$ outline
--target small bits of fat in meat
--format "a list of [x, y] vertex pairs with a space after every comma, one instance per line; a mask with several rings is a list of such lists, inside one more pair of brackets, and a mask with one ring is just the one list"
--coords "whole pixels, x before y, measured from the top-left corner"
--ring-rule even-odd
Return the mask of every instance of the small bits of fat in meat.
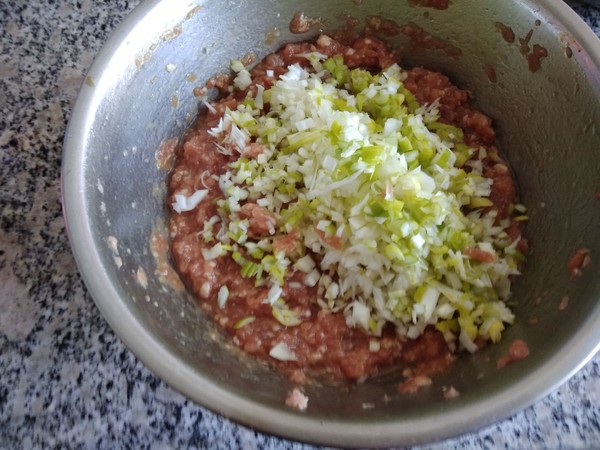
[[403, 382], [398, 385], [398, 392], [402, 394], [412, 394], [417, 392], [424, 387], [430, 386], [432, 383], [432, 379], [425, 375], [416, 375], [409, 378]]
[[588, 267], [591, 263], [591, 258], [589, 249], [583, 248], [577, 250], [567, 263], [567, 267], [572, 279], [581, 276], [582, 270]]
[[510, 346], [507, 354], [498, 359], [497, 364], [497, 368], [500, 369], [515, 361], [519, 361], [524, 359], [529, 356], [529, 348], [526, 342], [522, 340], [514, 340]]
[[250, 143], [244, 148], [242, 152], [242, 156], [245, 157], [252, 159], [257, 159], [260, 155], [264, 153], [267, 147], [263, 144], [257, 143]]
[[290, 407], [298, 409], [300, 411], [306, 411], [308, 404], [308, 398], [299, 388], [295, 388], [289, 392], [287, 397], [285, 401], [285, 404]]
[[209, 79], [204, 86], [209, 89], [215, 88], [224, 93], [226, 93], [228, 88], [231, 83], [231, 77], [226, 74], [220, 74]]
[[301, 242], [301, 235], [299, 231], [294, 228], [290, 233], [283, 235], [275, 237], [272, 244], [275, 251], [279, 252], [283, 252], [285, 255], [290, 256], [298, 253], [302, 251]]
[[325, 34], [321, 34], [318, 38], [316, 42], [317, 48], [318, 51], [330, 56], [343, 53], [347, 48], [336, 40]]
[[276, 229], [277, 220], [273, 213], [261, 206], [254, 203], [246, 203], [241, 208], [240, 217], [248, 219], [249, 223], [248, 234], [253, 237], [263, 237], [273, 235]]
[[341, 237], [337, 236], [327, 236], [324, 231], [318, 229], [315, 224], [313, 228], [321, 241], [325, 244], [337, 250], [342, 249], [343, 247], [343, 241]]

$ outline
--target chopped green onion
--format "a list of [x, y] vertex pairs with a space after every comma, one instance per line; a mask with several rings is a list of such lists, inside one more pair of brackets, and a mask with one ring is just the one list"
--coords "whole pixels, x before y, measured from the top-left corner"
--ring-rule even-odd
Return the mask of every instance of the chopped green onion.
[[234, 324], [234, 329], [239, 329], [253, 322], [257, 318], [254, 316], [247, 316], [236, 322], [235, 326]]
[[301, 321], [296, 312], [290, 309], [284, 301], [281, 299], [272, 305], [272, 313], [274, 317], [278, 322], [287, 327], [292, 327], [300, 325]]
[[[202, 236], [206, 242], [219, 241], [206, 251], [205, 260], [228, 253], [240, 267], [240, 276], [255, 279], [258, 286], [269, 287], [266, 299], [276, 320], [284, 326], [298, 326], [303, 319], [284, 302], [284, 287], [292, 274], [301, 278], [305, 286], [316, 288], [321, 307], [344, 312], [348, 325], [360, 327], [372, 335], [379, 336], [385, 323], [392, 322], [400, 334], [414, 338], [433, 324], [448, 341], [456, 341], [472, 352], [479, 336], [497, 342], [504, 328], [515, 319], [507, 306], [511, 281], [524, 257], [505, 231], [510, 222], [498, 224], [490, 197], [492, 181], [483, 175], [484, 149], [472, 149], [465, 143], [463, 130], [439, 121], [439, 102], [421, 106], [403, 83], [405, 76], [401, 68], [394, 64], [376, 76], [363, 69], [349, 69], [340, 55], [324, 60], [308, 58], [317, 73], [294, 64], [271, 87], [245, 99], [233, 112], [227, 109], [220, 124], [210, 131], [225, 149], [235, 145], [242, 151], [251, 141], [266, 146], [258, 158], [241, 158], [228, 165], [218, 181], [225, 198], [217, 201], [220, 233], [207, 226]], [[239, 217], [245, 203], [253, 203], [276, 223], [266, 236], [258, 237], [252, 232], [257, 217]], [[248, 82], [244, 66], [232, 61], [238, 90]], [[293, 353], [284, 343], [271, 349], [280, 360], [291, 360]], [[493, 262], [478, 262], [476, 250], [494, 255]], [[514, 204], [517, 221], [527, 220], [525, 207]], [[236, 329], [255, 319], [251, 316], [239, 320]], [[219, 290], [218, 302], [224, 304], [227, 294]]]

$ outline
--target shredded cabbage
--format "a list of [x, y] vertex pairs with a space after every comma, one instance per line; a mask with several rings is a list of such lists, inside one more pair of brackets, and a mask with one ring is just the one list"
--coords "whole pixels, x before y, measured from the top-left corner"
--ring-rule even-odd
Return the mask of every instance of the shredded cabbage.
[[[205, 240], [216, 244], [207, 257], [227, 252], [240, 266], [242, 276], [256, 278], [256, 283], [270, 288], [266, 302], [272, 305], [275, 318], [288, 327], [301, 323], [281, 297], [287, 278], [295, 271], [303, 273], [306, 286], [317, 286], [320, 307], [344, 312], [348, 325], [361, 327], [367, 333], [379, 336], [385, 323], [394, 323], [399, 334], [415, 339], [431, 324], [441, 331], [448, 342], [474, 352], [478, 336], [497, 342], [505, 325], [514, 322], [514, 316], [505, 303], [510, 294], [510, 277], [519, 273], [518, 266], [522, 257], [506, 234], [507, 221], [496, 224], [494, 212], [487, 211], [492, 180], [483, 177], [481, 159], [485, 151], [464, 145], [462, 130], [439, 121], [438, 104], [420, 105], [402, 83], [406, 75], [396, 63], [375, 76], [362, 69], [348, 70], [341, 57], [327, 58], [319, 54], [306, 54], [315, 71], [292, 65], [269, 90], [261, 86], [234, 110], [227, 110], [218, 126], [210, 132], [222, 146], [238, 149], [240, 156], [218, 179], [224, 198], [218, 201], [219, 214], [223, 219], [224, 231], [215, 236], [209, 226], [203, 233]], [[240, 212], [244, 203], [255, 203], [276, 218], [276, 225], [267, 236], [253, 237], [249, 232], [250, 220]], [[276, 237], [297, 235], [298, 247], [292, 254], [274, 248]], [[250, 85], [248, 71], [235, 62], [231, 65], [236, 74], [235, 87], [242, 90]], [[244, 151], [251, 141], [264, 147], [259, 157], [248, 157]], [[273, 356], [287, 361], [294, 356], [281, 344]], [[466, 249], [482, 251], [488, 256], [483, 263], [468, 256]]]

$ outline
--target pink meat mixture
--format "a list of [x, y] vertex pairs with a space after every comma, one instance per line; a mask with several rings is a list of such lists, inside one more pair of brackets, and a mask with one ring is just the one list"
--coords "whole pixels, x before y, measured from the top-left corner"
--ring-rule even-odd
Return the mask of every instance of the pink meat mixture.
[[[198, 236], [207, 220], [217, 213], [215, 202], [221, 195], [217, 182], [208, 175], [223, 173], [235, 157], [225, 155], [216, 150], [215, 140], [207, 131], [217, 125], [226, 108], [232, 109], [261, 83], [267, 90], [290, 64], [308, 65], [303, 53], [317, 51], [326, 55], [342, 55], [349, 68], [359, 67], [379, 71], [397, 61], [398, 57], [381, 41], [371, 37], [362, 37], [345, 44], [323, 34], [314, 42], [288, 44], [277, 52], [269, 55], [252, 70], [253, 83], [246, 91], [230, 93], [225, 90], [231, 80], [222, 79], [214, 84], [226, 93], [222, 99], [211, 104], [214, 110], [202, 115], [186, 138], [169, 182], [170, 202], [176, 192], [190, 195], [197, 189], [209, 188], [209, 196], [193, 211], [171, 215], [169, 224], [172, 241], [172, 252], [178, 271], [198, 297], [201, 306], [233, 339], [242, 350], [263, 359], [287, 372], [294, 381], [303, 382], [308, 374], [356, 380], [365, 378], [383, 368], [397, 364], [411, 369], [414, 375], [427, 375], [447, 369], [454, 358], [440, 333], [430, 328], [416, 340], [401, 339], [392, 329], [385, 329], [382, 337], [368, 336], [358, 329], [348, 327], [342, 314], [322, 310], [316, 303], [316, 290], [303, 285], [303, 274], [297, 271], [286, 281], [283, 296], [289, 307], [300, 313], [302, 324], [286, 328], [273, 317], [270, 305], [263, 304], [269, 288], [255, 286], [254, 279], [241, 277], [239, 266], [227, 256], [207, 261], [203, 258], [202, 250], [211, 247]], [[499, 218], [509, 217], [509, 207], [515, 200], [515, 188], [510, 172], [495, 148], [495, 135], [490, 119], [471, 105], [466, 92], [452, 85], [445, 75], [420, 68], [409, 70], [405, 85], [422, 104], [439, 99], [441, 120], [464, 129], [467, 144], [486, 147], [488, 156], [484, 160], [485, 174], [493, 179], [491, 200]], [[263, 208], [255, 204], [245, 204], [243, 210], [250, 222], [250, 233], [256, 236], [266, 236], [274, 225], [274, 218]], [[282, 342], [294, 351], [298, 361], [278, 361], [269, 356], [270, 348]], [[230, 296], [224, 308], [217, 307], [217, 293], [221, 286], [228, 286]], [[293, 252], [295, 244], [294, 237], [287, 235], [274, 244]], [[509, 233], [514, 240], [521, 236], [521, 224], [513, 220]], [[251, 157], [260, 153], [260, 144], [251, 145], [246, 150]], [[241, 328], [235, 326], [240, 320], [251, 316], [256, 318]], [[525, 252], [527, 243], [522, 238], [518, 247]], [[373, 339], [378, 342], [378, 351], [371, 351]]]

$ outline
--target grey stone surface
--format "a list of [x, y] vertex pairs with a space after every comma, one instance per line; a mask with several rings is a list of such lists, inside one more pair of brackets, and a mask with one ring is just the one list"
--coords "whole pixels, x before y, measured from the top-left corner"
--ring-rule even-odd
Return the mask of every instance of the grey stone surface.
[[[0, 448], [116, 448], [307, 449], [315, 447], [267, 436], [234, 423], [188, 401], [152, 374], [127, 350], [100, 315], [79, 276], [69, 248], [60, 206], [60, 162], [65, 126], [85, 72], [111, 31], [139, 1], [113, 0], [60, 0], [1, 1], [0, 6], [0, 245]], [[600, 354], [563, 386], [539, 402], [508, 419], [471, 434], [421, 448], [425, 449], [517, 448], [528, 449], [562, 448], [577, 449], [600, 447]], [[578, 12], [600, 36], [600, 12], [592, 7], [573, 4]]]

